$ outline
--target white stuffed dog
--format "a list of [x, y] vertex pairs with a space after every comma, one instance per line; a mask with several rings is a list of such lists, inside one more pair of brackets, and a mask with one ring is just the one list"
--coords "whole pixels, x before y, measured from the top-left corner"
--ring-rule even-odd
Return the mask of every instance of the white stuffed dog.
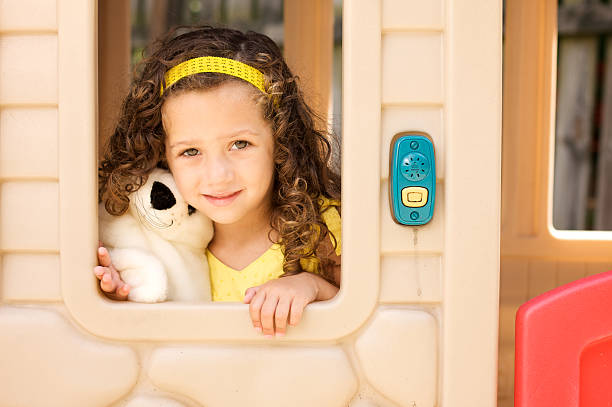
[[151, 303], [169, 300], [180, 301], [211, 301], [209, 271], [205, 253], [205, 249], [214, 234], [211, 220], [185, 202], [179, 193], [172, 176], [167, 170], [155, 169], [149, 175], [145, 184], [129, 196], [129, 209], [122, 216], [113, 216], [106, 212], [102, 203], [99, 208], [99, 236], [104, 245], [108, 247], [112, 262], [124, 281], [132, 287], [127, 298], [131, 301]]

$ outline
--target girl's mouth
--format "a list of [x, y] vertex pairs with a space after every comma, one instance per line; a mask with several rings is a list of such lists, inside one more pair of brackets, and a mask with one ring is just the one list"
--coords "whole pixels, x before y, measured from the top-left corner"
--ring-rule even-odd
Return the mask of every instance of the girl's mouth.
[[204, 194], [204, 196], [212, 205], [220, 207], [229, 205], [235, 200], [242, 191], [243, 190], [238, 190], [238, 191], [231, 193], [220, 195], [210, 195]]

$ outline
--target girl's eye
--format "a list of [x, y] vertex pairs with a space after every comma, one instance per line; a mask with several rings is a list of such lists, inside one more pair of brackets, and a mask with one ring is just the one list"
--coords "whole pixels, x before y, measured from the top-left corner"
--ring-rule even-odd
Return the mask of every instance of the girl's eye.
[[244, 140], [235, 141], [231, 148], [233, 150], [238, 150], [246, 148], [249, 144], [249, 142]]
[[180, 155], [185, 156], [194, 156], [198, 154], [200, 152], [196, 149], [194, 148], [190, 148], [186, 150]]

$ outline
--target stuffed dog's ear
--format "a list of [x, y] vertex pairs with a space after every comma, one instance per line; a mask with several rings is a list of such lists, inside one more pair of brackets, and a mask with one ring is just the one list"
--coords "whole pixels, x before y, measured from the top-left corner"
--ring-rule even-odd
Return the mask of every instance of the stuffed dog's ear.
[[154, 181], [150, 194], [151, 202], [152, 207], [157, 210], [164, 210], [168, 209], [172, 207], [176, 204], [176, 199], [171, 191], [167, 186], [160, 182]]

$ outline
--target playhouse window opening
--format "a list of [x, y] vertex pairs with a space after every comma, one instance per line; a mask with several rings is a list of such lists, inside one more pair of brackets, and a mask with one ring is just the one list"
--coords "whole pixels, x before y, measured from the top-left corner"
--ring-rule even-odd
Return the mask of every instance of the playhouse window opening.
[[[312, 3], [312, 13], [325, 13], [324, 18], [317, 16], [319, 20], [328, 21], [330, 26], [318, 31], [329, 33], [320, 35], [324, 40], [331, 42], [332, 46], [322, 47], [316, 44], [315, 36], [306, 38], [295, 30], [298, 24], [289, 24], [290, 19], [305, 18], [302, 9], [310, 4], [289, 0], [253, 0], [234, 2], [223, 0], [131, 0], [130, 2], [114, 1], [98, 3], [99, 44], [98, 48], [99, 74], [98, 94], [99, 112], [98, 116], [99, 152], [104, 152], [104, 145], [113, 131], [122, 100], [128, 89], [130, 77], [135, 66], [141, 60], [146, 46], [173, 27], [183, 25], [205, 25], [234, 28], [242, 31], [253, 30], [267, 35], [279, 45], [293, 73], [300, 77], [301, 85], [309, 103], [325, 121], [331, 136], [331, 158], [334, 169], [340, 174], [340, 163], [342, 92], [342, 0], [318, 0]], [[319, 74], [313, 66], [326, 66], [329, 76]], [[328, 55], [320, 49], [331, 51]]]
[[559, 230], [612, 230], [612, 153], [612, 66], [612, 42], [609, 38], [612, 33], [612, 5], [609, 1], [572, 4], [567, 1], [560, 1], [558, 12], [557, 93], [556, 108], [552, 226]]

